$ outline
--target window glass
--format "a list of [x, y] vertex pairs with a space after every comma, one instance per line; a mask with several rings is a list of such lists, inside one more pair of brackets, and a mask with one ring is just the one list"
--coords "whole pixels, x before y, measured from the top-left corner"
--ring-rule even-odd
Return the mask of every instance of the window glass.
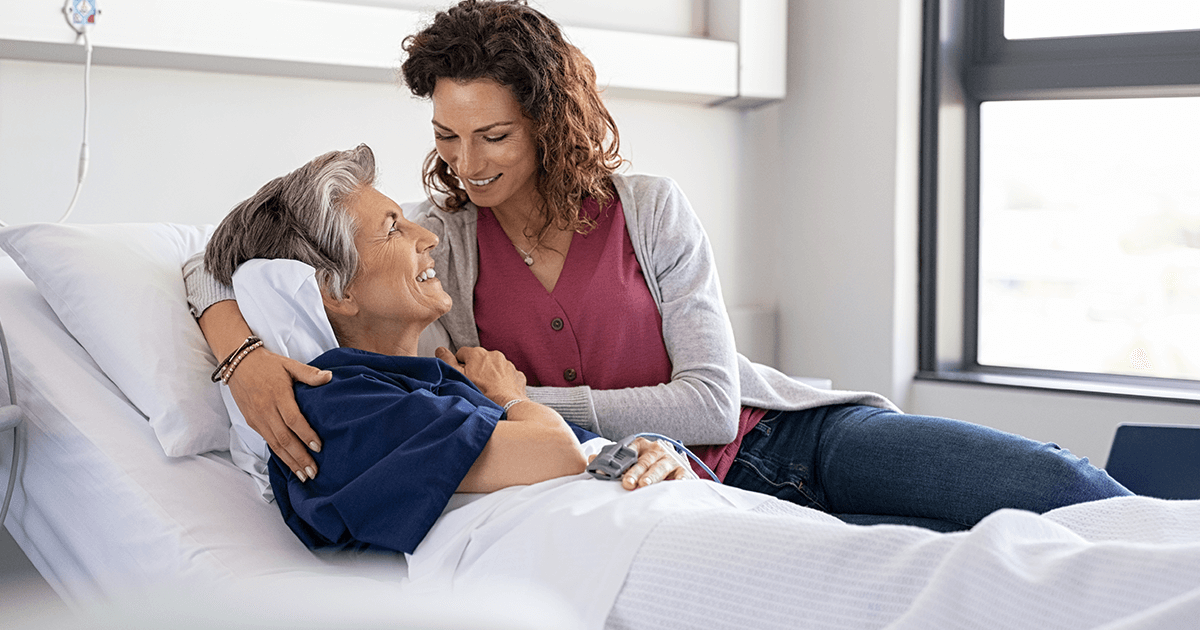
[[988, 102], [980, 106], [980, 240], [978, 362], [985, 365], [1193, 379], [1200, 377], [1200, 98], [1134, 99]]
[[1004, 0], [1004, 30], [1006, 39], [1018, 39], [1200, 29], [1200, 1], [1194, 0]]

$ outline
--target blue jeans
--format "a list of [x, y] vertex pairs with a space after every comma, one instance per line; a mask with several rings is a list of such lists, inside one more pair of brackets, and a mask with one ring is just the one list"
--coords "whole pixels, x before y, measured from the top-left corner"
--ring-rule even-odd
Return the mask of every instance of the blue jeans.
[[971, 423], [941, 418], [903, 414], [861, 405], [837, 405], [801, 411], [771, 411], [745, 437], [724, 484], [763, 493], [830, 513], [847, 522], [859, 524], [894, 523], [916, 525], [940, 531], [965, 530], [1000, 508], [1015, 508], [1041, 513], [1057, 507], [1131, 493], [1104, 472], [1054, 444], [1038, 442]]

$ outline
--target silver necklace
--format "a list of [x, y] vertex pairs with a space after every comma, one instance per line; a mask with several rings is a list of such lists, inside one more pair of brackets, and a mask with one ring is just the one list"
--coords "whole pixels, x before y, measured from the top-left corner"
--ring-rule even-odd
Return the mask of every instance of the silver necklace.
[[531, 254], [537, 249], [548, 230], [545, 229], [533, 247], [527, 252], [513, 242], [514, 247], [522, 254], [524, 263], [528, 266], [532, 266], [535, 262]]

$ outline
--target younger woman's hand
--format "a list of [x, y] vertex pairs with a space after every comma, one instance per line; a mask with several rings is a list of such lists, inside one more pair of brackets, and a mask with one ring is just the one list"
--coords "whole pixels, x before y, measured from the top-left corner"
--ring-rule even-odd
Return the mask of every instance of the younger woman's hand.
[[478, 347], [461, 347], [455, 355], [446, 348], [439, 346], [434, 355], [460, 371], [479, 388], [482, 393], [498, 405], [503, 405], [512, 400], [526, 397], [526, 378], [500, 351], [491, 351]]
[[628, 490], [632, 490], [665, 480], [693, 479], [697, 478], [684, 456], [679, 453], [668, 443], [660, 441], [651, 441], [644, 438], [637, 438], [629, 446], [638, 453], [638, 460], [623, 474], [621, 482], [623, 487]]
[[299, 410], [292, 382], [297, 381], [316, 386], [330, 382], [331, 373], [271, 352], [265, 348], [259, 348], [245, 357], [229, 380], [230, 392], [249, 426], [263, 437], [269, 447], [302, 482], [317, 476], [317, 466], [308, 449], [320, 452], [321, 444], [320, 439]]

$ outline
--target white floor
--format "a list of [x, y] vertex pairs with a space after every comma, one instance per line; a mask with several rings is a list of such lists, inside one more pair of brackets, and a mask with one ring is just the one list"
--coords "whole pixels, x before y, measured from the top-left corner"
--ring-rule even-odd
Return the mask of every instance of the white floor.
[[27, 613], [46, 613], [57, 609], [68, 610], [63, 602], [39, 574], [18, 546], [7, 530], [0, 528], [0, 612], [0, 628], [6, 627], [8, 612]]

